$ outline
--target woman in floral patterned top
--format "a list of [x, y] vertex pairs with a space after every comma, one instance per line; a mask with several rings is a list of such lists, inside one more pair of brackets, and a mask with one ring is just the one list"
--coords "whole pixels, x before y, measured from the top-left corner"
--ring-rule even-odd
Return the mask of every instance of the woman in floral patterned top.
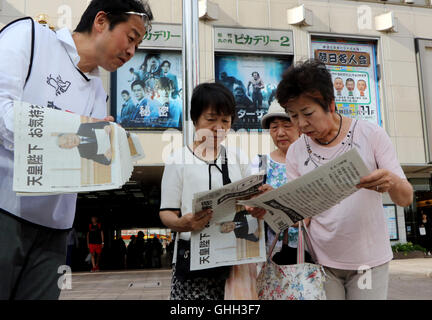
[[[267, 114], [262, 118], [261, 122], [263, 129], [268, 129], [273, 141], [277, 148], [277, 149], [270, 153], [270, 154], [258, 156], [256, 158], [252, 163], [251, 169], [252, 173], [262, 170], [267, 170], [267, 176], [266, 183], [274, 188], [278, 188], [287, 182], [285, 161], [287, 152], [289, 147], [299, 136], [299, 131], [297, 127], [292, 124], [288, 115], [282, 107], [274, 100], [269, 109]], [[288, 233], [289, 238], [288, 243], [289, 247], [297, 248], [297, 241], [298, 229], [290, 226]], [[268, 249], [275, 237], [275, 233], [268, 227], [267, 236], [267, 247]]]

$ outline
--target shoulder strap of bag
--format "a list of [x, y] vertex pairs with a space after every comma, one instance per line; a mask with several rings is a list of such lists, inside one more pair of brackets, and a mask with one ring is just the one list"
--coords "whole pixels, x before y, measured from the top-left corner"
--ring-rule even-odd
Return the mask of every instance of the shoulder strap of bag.
[[229, 178], [228, 165], [227, 153], [225, 147], [223, 146], [221, 146], [221, 152], [222, 160], [221, 158], [222, 164], [222, 169], [223, 185], [229, 184], [231, 183], [231, 179]]
[[[308, 229], [308, 228], [304, 223], [302, 228], [304, 232], [303, 235], [304, 242], [311, 257], [314, 262], [317, 263], [317, 258], [310, 241], [310, 235]], [[300, 233], [299, 236], [300, 238]]]
[[297, 264], [304, 264], [305, 249], [304, 248], [304, 237], [302, 229], [303, 224], [302, 221], [299, 221], [298, 231], [299, 229], [298, 237], [297, 256]]
[[269, 249], [269, 252], [267, 257], [268, 261], [272, 256], [272, 254], [277, 243], [281, 235], [284, 235], [284, 238], [287, 235], [288, 231], [288, 229], [285, 229], [285, 230], [279, 233], [280, 234], [275, 234], [275, 237]]

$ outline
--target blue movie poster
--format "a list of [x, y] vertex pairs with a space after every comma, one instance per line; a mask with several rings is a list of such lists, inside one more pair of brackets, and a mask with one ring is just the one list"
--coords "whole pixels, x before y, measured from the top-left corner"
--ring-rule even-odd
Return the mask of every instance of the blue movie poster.
[[181, 53], [173, 52], [148, 52], [138, 51], [132, 59], [117, 70], [116, 91], [116, 95], [115, 99], [116, 105], [115, 112], [117, 122], [127, 129], [138, 130], [162, 130], [168, 128], [182, 129], [182, 112], [183, 108], [182, 95], [182, 62]]
[[276, 88], [281, 79], [282, 73], [292, 64], [292, 58], [284, 56], [263, 56], [241, 55], [221, 55], [215, 55], [215, 75], [216, 81], [226, 86], [234, 95], [237, 105], [237, 118], [232, 127], [234, 130], [245, 129], [252, 131], [261, 131], [261, 119], [267, 112], [269, 106], [275, 98]]

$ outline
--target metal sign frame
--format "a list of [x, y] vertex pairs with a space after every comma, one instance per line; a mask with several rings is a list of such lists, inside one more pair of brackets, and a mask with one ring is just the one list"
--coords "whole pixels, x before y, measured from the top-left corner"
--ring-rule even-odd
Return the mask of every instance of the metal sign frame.
[[[383, 208], [386, 207], [393, 207], [394, 209], [394, 213], [396, 228], [396, 238], [391, 238], [389, 233], [389, 237], [391, 241], [396, 241], [400, 240], [399, 230], [398, 219], [397, 212], [397, 208], [396, 204], [392, 204], [394, 203], [390, 204], [383, 204]], [[386, 222], [388, 225], [388, 220], [387, 215], [385, 216]], [[389, 229], [388, 231], [390, 231]]]
[[313, 38], [325, 38], [331, 40], [340, 40], [342, 39], [346, 41], [375, 42], [376, 68], [376, 72], [377, 80], [376, 84], [377, 88], [376, 92], [379, 96], [377, 100], [378, 101], [377, 112], [379, 121], [378, 125], [385, 128], [387, 124], [387, 119], [389, 119], [388, 108], [384, 108], [384, 104], [386, 100], [386, 94], [385, 89], [383, 84], [384, 74], [381, 62], [382, 60], [382, 55], [380, 43], [381, 37], [371, 36], [367, 36], [347, 34], [339, 34], [325, 33], [313, 32], [309, 34], [308, 48], [309, 58], [313, 58], [312, 48], [312, 44]]
[[[249, 28], [240, 27], [224, 26], [218, 26], [213, 26], [213, 38], [214, 52], [220, 53], [224, 52], [229, 53], [235, 53], [254, 54], [277, 55], [287, 55], [294, 56], [294, 34], [293, 30], [289, 29], [285, 30], [281, 29], [277, 29]], [[276, 51], [268, 50], [242, 50], [238, 48], [217, 48], [216, 41], [216, 36], [218, 29], [244, 30], [259, 31], [272, 32], [291, 33], [290, 40], [290, 51], [284, 51], [280, 50]]]

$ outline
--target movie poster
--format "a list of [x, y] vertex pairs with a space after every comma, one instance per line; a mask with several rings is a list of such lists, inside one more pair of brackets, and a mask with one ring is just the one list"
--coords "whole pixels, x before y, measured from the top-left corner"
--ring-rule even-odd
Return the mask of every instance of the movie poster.
[[381, 125], [381, 121], [378, 84], [377, 75], [377, 66], [375, 48], [375, 44], [371, 43], [367, 43], [342, 41], [329, 41], [322, 39], [316, 39], [312, 41], [312, 49], [313, 57], [325, 63], [331, 74], [334, 88], [335, 100], [337, 111], [341, 114], [351, 118], [364, 120]]
[[236, 105], [237, 118], [231, 127], [236, 131], [240, 129], [246, 129], [250, 131], [261, 131], [261, 119], [267, 112], [269, 106], [275, 98], [276, 88], [281, 79], [282, 74], [291, 64], [292, 58], [284, 56], [248, 55], [237, 55], [217, 54], [215, 57], [215, 75], [216, 81], [226, 86], [233, 94], [235, 98], [237, 106]]
[[182, 93], [182, 62], [181, 53], [168, 51], [158, 52], [138, 51], [133, 58], [116, 71], [115, 110], [116, 121], [126, 129], [137, 130], [160, 130], [171, 128], [182, 129], [183, 106]]

